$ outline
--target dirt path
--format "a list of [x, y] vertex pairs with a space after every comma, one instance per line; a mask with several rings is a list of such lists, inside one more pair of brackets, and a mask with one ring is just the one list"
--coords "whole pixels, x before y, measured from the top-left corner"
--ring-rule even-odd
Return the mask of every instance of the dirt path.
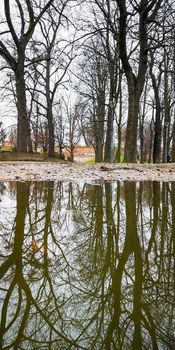
[[107, 181], [115, 180], [126, 181], [138, 181], [142, 180], [161, 181], [175, 181], [175, 163], [165, 164], [156, 164], [152, 165], [146, 164], [98, 164], [89, 165], [80, 163], [58, 162], [4, 162], [0, 161], [0, 182], [9, 181], [46, 181], [50, 180], [55, 181], [83, 181], [87, 182], [104, 180]]

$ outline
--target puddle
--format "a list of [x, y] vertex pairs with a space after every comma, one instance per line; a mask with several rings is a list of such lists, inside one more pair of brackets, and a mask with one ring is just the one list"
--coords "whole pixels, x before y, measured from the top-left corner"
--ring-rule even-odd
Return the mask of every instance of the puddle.
[[145, 182], [80, 183], [44, 182], [12, 182], [0, 184], [0, 309], [1, 313], [0, 326], [0, 349], [36, 349], [40, 350], [79, 349], [95, 350], [134, 349], [173, 349], [175, 345], [175, 197], [175, 183]]

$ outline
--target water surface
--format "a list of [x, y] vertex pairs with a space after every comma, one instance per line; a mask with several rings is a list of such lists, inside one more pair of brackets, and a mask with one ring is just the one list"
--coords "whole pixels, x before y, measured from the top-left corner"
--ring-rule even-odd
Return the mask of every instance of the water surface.
[[88, 184], [41, 182], [21, 182], [0, 184], [0, 313], [0, 349], [47, 350], [84, 349], [88, 350], [175, 349], [175, 183], [139, 182]]

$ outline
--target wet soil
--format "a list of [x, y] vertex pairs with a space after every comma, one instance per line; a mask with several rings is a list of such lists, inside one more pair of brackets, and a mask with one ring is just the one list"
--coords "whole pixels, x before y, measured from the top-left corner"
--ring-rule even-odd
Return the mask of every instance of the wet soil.
[[0, 161], [0, 182], [11, 181], [50, 181], [83, 181], [87, 182], [96, 181], [111, 181], [115, 180], [124, 181], [148, 181], [146, 180], [155, 181], [175, 181], [175, 163], [161, 164], [128, 164], [124, 163], [120, 164], [108, 164], [104, 163], [94, 164], [72, 163], [63, 161], [57, 162], [36, 162], [28, 161], [24, 162], [20, 161]]

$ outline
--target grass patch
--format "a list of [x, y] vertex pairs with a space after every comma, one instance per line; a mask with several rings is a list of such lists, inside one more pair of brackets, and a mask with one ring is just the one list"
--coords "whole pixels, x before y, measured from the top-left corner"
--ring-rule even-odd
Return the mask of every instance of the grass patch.
[[83, 163], [88, 164], [95, 164], [95, 158], [91, 158], [87, 160]]

